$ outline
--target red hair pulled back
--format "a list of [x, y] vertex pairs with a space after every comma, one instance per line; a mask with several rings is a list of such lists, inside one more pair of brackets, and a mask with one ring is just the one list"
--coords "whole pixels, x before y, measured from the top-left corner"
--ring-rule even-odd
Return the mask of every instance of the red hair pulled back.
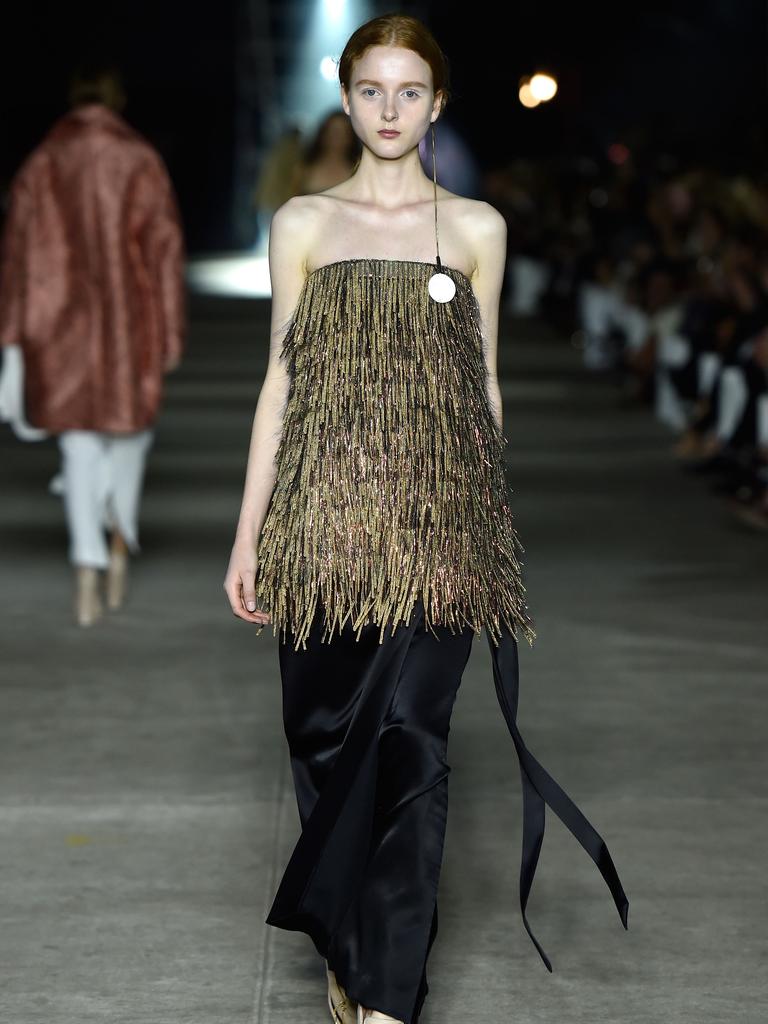
[[398, 14], [385, 14], [369, 21], [358, 27], [348, 40], [340, 58], [338, 68], [339, 82], [350, 92], [353, 66], [371, 46], [398, 46], [414, 51], [429, 65], [432, 73], [434, 95], [441, 93], [441, 114], [449, 96], [449, 70], [448, 61], [431, 32], [423, 22], [413, 16]]

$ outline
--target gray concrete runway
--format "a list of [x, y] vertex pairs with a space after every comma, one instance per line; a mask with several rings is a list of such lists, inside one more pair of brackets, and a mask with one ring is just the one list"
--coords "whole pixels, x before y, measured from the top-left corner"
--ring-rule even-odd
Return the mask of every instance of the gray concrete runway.
[[[500, 363], [517, 523], [524, 544], [529, 604], [540, 633], [534, 649], [521, 648], [522, 690], [518, 722], [528, 747], [583, 809], [608, 844], [631, 902], [625, 933], [605, 884], [581, 847], [551, 811], [529, 910], [531, 926], [554, 963], [549, 975], [523, 928], [518, 903], [521, 797], [517, 758], [496, 702], [485, 635], [477, 638], [455, 710], [450, 742], [451, 802], [440, 897], [440, 930], [430, 962], [425, 1024], [760, 1023], [768, 1018], [765, 844], [768, 837], [768, 755], [766, 751], [766, 591], [768, 548], [764, 538], [735, 525], [701, 480], [683, 475], [666, 454], [671, 440], [644, 409], [620, 408], [614, 387], [581, 374], [577, 352], [535, 325], [513, 324], [506, 329]], [[269, 630], [259, 636], [230, 613], [221, 588], [239, 505], [251, 420], [267, 347], [266, 304], [196, 300], [188, 360], [171, 382], [146, 481], [140, 555], [126, 608], [89, 631], [76, 628], [70, 613], [71, 584], [60, 500], [45, 491], [58, 462], [54, 444], [23, 445], [0, 430], [3, 499], [0, 503], [1, 601], [0, 830], [1, 834], [0, 1021], [4, 1024], [319, 1024], [328, 1020], [322, 965], [307, 936], [270, 929], [262, 921], [299, 829], [281, 723], [276, 641]]]

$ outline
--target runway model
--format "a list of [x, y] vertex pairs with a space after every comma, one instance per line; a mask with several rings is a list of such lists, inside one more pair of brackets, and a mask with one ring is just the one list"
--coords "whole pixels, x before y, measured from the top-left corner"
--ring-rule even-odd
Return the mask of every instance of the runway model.
[[161, 403], [165, 375], [178, 367], [183, 349], [184, 322], [183, 235], [172, 185], [161, 156], [120, 115], [126, 99], [118, 71], [97, 66], [74, 74], [70, 92], [71, 109], [57, 121], [19, 169], [12, 184], [0, 262], [0, 346], [22, 357], [25, 414], [32, 427], [57, 437], [62, 459], [61, 481], [75, 578], [75, 618], [81, 627], [91, 626], [103, 615], [99, 576], [104, 572], [108, 607], [119, 609], [125, 596], [129, 554], [138, 552], [138, 519], [145, 465]]
[[445, 57], [427, 28], [412, 16], [386, 15], [360, 26], [346, 44], [339, 65], [342, 106], [363, 146], [359, 165], [348, 180], [324, 192], [290, 199], [274, 215], [269, 243], [273, 294], [270, 360], [256, 408], [240, 518], [224, 586], [235, 615], [278, 632], [284, 718], [302, 830], [268, 914], [267, 924], [307, 933], [326, 962], [329, 1012], [337, 1024], [374, 1019], [417, 1023], [427, 991], [426, 962], [437, 931], [437, 894], [447, 813], [447, 738], [451, 713], [474, 637], [484, 628], [491, 651], [496, 691], [519, 758], [524, 792], [524, 830], [520, 893], [524, 924], [549, 971], [552, 965], [528, 926], [525, 909], [543, 837], [545, 801], [554, 809], [599, 867], [626, 928], [628, 902], [604, 841], [526, 747], [517, 728], [518, 638], [536, 639], [522, 581], [522, 548], [513, 525], [505, 476], [505, 444], [496, 363], [498, 315], [506, 247], [505, 221], [493, 207], [440, 189], [422, 170], [417, 145], [430, 130], [434, 163], [434, 127], [449, 95]]

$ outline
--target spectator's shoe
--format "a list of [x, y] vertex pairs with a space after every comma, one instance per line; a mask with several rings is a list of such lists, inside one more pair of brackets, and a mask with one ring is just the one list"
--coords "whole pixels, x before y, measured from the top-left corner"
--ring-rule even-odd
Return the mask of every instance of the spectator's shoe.
[[768, 531], [768, 507], [762, 499], [759, 501], [746, 504], [735, 500], [730, 503], [732, 509], [735, 515], [746, 525], [750, 527], [764, 532]]
[[724, 451], [720, 451], [707, 457], [686, 462], [683, 467], [685, 471], [697, 475], [705, 475], [718, 474], [725, 475], [731, 473], [740, 465], [733, 455]]
[[690, 429], [685, 432], [671, 448], [671, 454], [676, 458], [683, 460], [688, 460], [703, 457], [704, 437], [698, 432]]
[[753, 481], [736, 476], [729, 476], [711, 484], [709, 488], [710, 492], [717, 495], [734, 499], [739, 503], [743, 505], [756, 500], [762, 490]]
[[766, 488], [757, 478], [754, 469], [741, 466], [734, 466], [718, 480], [711, 483], [709, 489], [712, 493], [724, 496], [731, 496], [743, 504], [757, 500]]

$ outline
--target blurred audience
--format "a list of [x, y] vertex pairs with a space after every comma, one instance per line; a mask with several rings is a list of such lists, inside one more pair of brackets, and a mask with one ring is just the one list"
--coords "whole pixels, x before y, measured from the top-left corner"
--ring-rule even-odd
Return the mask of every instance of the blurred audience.
[[70, 540], [69, 556], [75, 571], [75, 616], [80, 626], [92, 625], [102, 615], [101, 572], [105, 572], [107, 604], [117, 609], [124, 599], [129, 554], [139, 550], [137, 523], [145, 463], [161, 401], [164, 375], [178, 367], [184, 343], [183, 234], [170, 179], [160, 155], [120, 116], [126, 100], [118, 71], [97, 66], [79, 71], [71, 80], [70, 111], [60, 118], [24, 162], [11, 183], [2, 240], [0, 271], [0, 342], [4, 351], [0, 413], [14, 424], [30, 426], [33, 436], [56, 435], [62, 458], [61, 485]]
[[656, 155], [640, 167], [626, 147], [614, 146], [603, 165], [592, 159], [546, 164], [521, 161], [494, 170], [486, 177], [486, 195], [504, 214], [508, 222], [509, 254], [505, 309], [512, 315], [543, 316], [570, 335], [581, 350], [585, 369], [614, 378], [631, 401], [643, 403], [676, 438], [670, 452], [690, 472], [713, 478], [713, 490], [726, 497], [735, 515], [750, 525], [767, 531], [768, 527], [768, 175], [727, 174], [697, 165], [681, 166], [666, 154]]

